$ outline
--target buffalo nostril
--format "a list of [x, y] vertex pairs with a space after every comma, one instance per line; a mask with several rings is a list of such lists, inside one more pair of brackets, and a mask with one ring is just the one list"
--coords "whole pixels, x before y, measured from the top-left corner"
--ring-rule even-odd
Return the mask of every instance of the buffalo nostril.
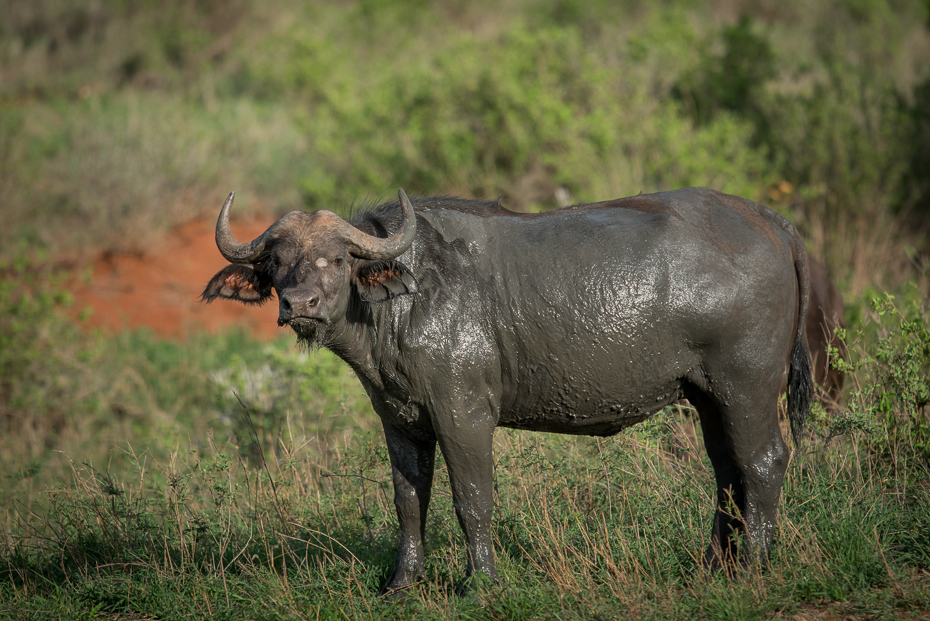
[[279, 326], [283, 326], [290, 320], [292, 313], [292, 306], [290, 301], [286, 295], [281, 295], [279, 302], [279, 316], [277, 322]]
[[307, 306], [309, 307], [313, 307], [317, 306], [319, 300], [317, 296], [310, 296], [306, 301]]

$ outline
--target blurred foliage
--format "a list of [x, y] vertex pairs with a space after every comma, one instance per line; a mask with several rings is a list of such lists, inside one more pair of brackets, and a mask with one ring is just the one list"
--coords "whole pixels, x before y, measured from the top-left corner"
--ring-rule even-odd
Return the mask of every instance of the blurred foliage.
[[343, 362], [327, 350], [301, 351], [279, 345], [264, 346], [259, 356], [247, 360], [237, 353], [231, 355], [226, 366], [211, 373], [210, 380], [216, 392], [215, 404], [221, 412], [220, 422], [233, 429], [242, 454], [254, 465], [260, 465], [263, 454], [280, 452], [282, 442], [292, 442], [291, 417], [312, 421], [314, 430], [321, 433], [357, 426], [359, 414], [371, 419], [374, 415], [367, 397]]
[[96, 357], [92, 344], [85, 342], [76, 326], [71, 321], [62, 321], [62, 310], [73, 302], [64, 285], [67, 274], [51, 273], [36, 267], [23, 257], [7, 264], [0, 264], [0, 355], [0, 434], [5, 438], [35, 435], [47, 446], [55, 446], [57, 433], [65, 424], [72, 394], [83, 378], [70, 374], [71, 360], [90, 361]]
[[759, 101], [765, 84], [776, 77], [775, 57], [770, 43], [762, 36], [754, 32], [753, 22], [749, 16], [744, 14], [736, 25], [724, 27], [718, 36], [724, 48], [720, 55], [711, 52], [705, 45], [700, 51], [700, 60], [698, 65], [684, 75], [673, 90], [673, 94], [682, 101], [685, 107], [698, 123], [707, 123], [721, 110], [727, 110], [751, 118], [758, 126], [756, 130], [762, 132], [766, 119], [759, 107]]
[[[753, 144], [765, 153], [779, 178], [789, 180], [807, 202], [808, 214], [833, 223], [841, 213], [918, 208], [928, 214], [924, 196], [930, 175], [920, 161], [929, 143], [921, 140], [921, 129], [926, 115], [922, 83], [914, 84], [905, 97], [887, 66], [903, 49], [878, 37], [904, 33], [908, 26], [899, 17], [884, 13], [890, 7], [881, 2], [833, 6], [836, 31], [820, 23], [812, 55], [792, 67], [776, 51], [761, 27], [745, 13], [735, 26], [727, 26], [703, 47], [698, 64], [683, 75], [673, 91], [697, 123], [706, 123], [722, 111], [729, 111], [753, 124]], [[917, 13], [921, 6], [904, 7], [903, 15]], [[715, 52], [718, 37], [722, 51]], [[841, 35], [839, 27], [849, 29]]]
[[[71, 297], [65, 286], [69, 273], [55, 271], [22, 257], [0, 266], [0, 411], [0, 470], [0, 497], [6, 510], [0, 513], [0, 523], [11, 518], [11, 498], [34, 500], [31, 490], [61, 483], [70, 470], [68, 454], [99, 466], [114, 460], [113, 447], [128, 440], [146, 448], [145, 453], [157, 463], [168, 461], [184, 437], [196, 451], [210, 447], [215, 433], [224, 449], [258, 464], [258, 451], [278, 452], [281, 437], [293, 442], [310, 434], [321, 434], [314, 442], [317, 453], [326, 452], [327, 434], [335, 435], [345, 428], [372, 428], [376, 420], [363, 390], [348, 368], [327, 351], [300, 352], [289, 339], [263, 345], [238, 332], [217, 336], [202, 335], [184, 343], [161, 340], [142, 330], [113, 336], [87, 333], [74, 323]], [[245, 407], [238, 404], [237, 393]]]
[[904, 131], [910, 138], [909, 143], [911, 148], [909, 163], [900, 192], [899, 203], [903, 205], [913, 204], [919, 210], [923, 210], [925, 214], [930, 213], [930, 162], [930, 76], [913, 89], [913, 103], [909, 106], [906, 101], [900, 103], [908, 118]]
[[0, 234], [5, 256], [19, 239], [61, 250], [104, 246], [125, 250], [143, 247], [150, 233], [213, 210], [229, 188], [251, 198], [241, 210], [327, 207], [345, 213], [354, 202], [390, 194], [402, 184], [408, 191], [502, 198], [510, 208], [540, 210], [570, 203], [701, 184], [770, 203], [799, 222], [839, 230], [850, 214], [908, 213], [925, 223], [928, 213], [927, 64], [930, 42], [927, 2], [913, 0], [789, 2], [765, 7], [707, 6], [683, 0], [654, 4], [527, 0], [488, 6], [456, 2], [257, 3], [180, 0], [168, 4], [47, 0], [29, 3], [10, 1], [0, 36], [0, 188], [9, 224]]
[[[311, 173], [302, 184], [305, 200], [309, 206], [326, 206], [334, 192], [358, 195], [377, 188], [405, 185], [427, 193], [448, 190], [475, 196], [502, 195], [509, 208], [522, 210], [557, 207], [556, 187], [580, 202], [642, 188], [665, 189], [694, 184], [711, 185], [736, 193], [753, 193], [754, 183], [764, 176], [765, 161], [746, 145], [746, 128], [728, 117], [710, 126], [697, 128], [679, 119], [673, 105], [665, 103], [637, 118], [623, 112], [626, 107], [643, 108], [647, 98], [643, 85], [620, 85], [597, 56], [586, 47], [580, 30], [567, 27], [530, 31], [517, 27], [503, 33], [493, 44], [466, 36], [433, 55], [429, 61], [410, 64], [368, 84], [358, 110], [341, 104], [323, 116], [343, 132], [338, 141], [319, 145], [333, 148], [326, 159], [340, 170]], [[304, 120], [308, 135], [317, 135], [318, 117]], [[624, 163], [635, 158], [638, 171], [624, 170]], [[341, 181], [339, 190], [326, 183], [324, 175]], [[738, 176], [725, 172], [739, 167]]]

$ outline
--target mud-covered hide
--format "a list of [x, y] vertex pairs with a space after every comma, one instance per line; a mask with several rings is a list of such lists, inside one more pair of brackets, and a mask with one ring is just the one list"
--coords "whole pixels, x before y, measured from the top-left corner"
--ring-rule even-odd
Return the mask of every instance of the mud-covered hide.
[[810, 402], [810, 361], [804, 339], [809, 277], [805, 246], [790, 223], [762, 205], [701, 187], [569, 207], [542, 214], [512, 213], [498, 203], [442, 197], [405, 198], [364, 209], [347, 224], [331, 212], [290, 213], [251, 243], [236, 242], [228, 227], [229, 198], [218, 222], [217, 245], [232, 264], [217, 274], [204, 291], [204, 301], [225, 298], [255, 304], [278, 296], [278, 325], [291, 327], [302, 341], [329, 348], [354, 369], [382, 421], [392, 465], [400, 538], [396, 564], [381, 593], [398, 595], [423, 578], [423, 543], [437, 445], [446, 459], [456, 516], [465, 534], [468, 578], [478, 571], [497, 581], [491, 533], [493, 498], [492, 438], [496, 427], [609, 437], [685, 397], [697, 408], [716, 481], [716, 505], [704, 564], [715, 567], [740, 558], [747, 563], [768, 558], [788, 451], [779, 426], [778, 405], [782, 384], [787, 382], [789, 414], [796, 441]]

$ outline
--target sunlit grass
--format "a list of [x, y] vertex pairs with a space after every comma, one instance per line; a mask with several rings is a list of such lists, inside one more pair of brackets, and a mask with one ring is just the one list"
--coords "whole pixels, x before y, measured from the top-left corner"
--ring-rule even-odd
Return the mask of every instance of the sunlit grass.
[[812, 606], [851, 611], [864, 608], [915, 613], [930, 605], [926, 592], [928, 480], [927, 466], [913, 470], [909, 491], [893, 484], [895, 471], [868, 458], [854, 442], [824, 446], [813, 440], [796, 456], [786, 483], [772, 565], [763, 573], [704, 575], [694, 567], [706, 544], [712, 508], [712, 475], [704, 457], [682, 459], [667, 452], [675, 424], [691, 425], [690, 415], [670, 410], [652, 431], [625, 433], [610, 439], [577, 438], [499, 430], [496, 441], [496, 500], [494, 540], [502, 582], [464, 600], [452, 594], [464, 571], [464, 546], [453, 515], [446, 473], [440, 463], [427, 530], [426, 580], [405, 604], [390, 606], [374, 596], [393, 563], [396, 529], [386, 451], [378, 431], [348, 432], [329, 441], [330, 451], [323, 456], [303, 439], [267, 453], [260, 465], [248, 465], [231, 445], [175, 452], [165, 463], [147, 459], [124, 445], [121, 457], [128, 467], [120, 477], [74, 463], [70, 484], [38, 495], [44, 509], [31, 517], [24, 512], [6, 540], [4, 598], [38, 614], [44, 602], [76, 611], [94, 608], [114, 614], [223, 616], [234, 611], [254, 617], [322, 618], [392, 618], [398, 614], [429, 618], [549, 618], [556, 609], [567, 615], [636, 618], [770, 618]]

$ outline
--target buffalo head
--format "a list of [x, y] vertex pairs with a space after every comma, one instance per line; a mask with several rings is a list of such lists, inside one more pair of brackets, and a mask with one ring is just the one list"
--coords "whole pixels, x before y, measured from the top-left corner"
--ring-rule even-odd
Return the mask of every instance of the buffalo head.
[[248, 304], [262, 304], [276, 294], [279, 301], [278, 326], [288, 325], [307, 343], [322, 343], [328, 326], [346, 315], [354, 295], [364, 302], [375, 303], [417, 291], [417, 282], [406, 266], [395, 260], [412, 245], [416, 232], [416, 218], [410, 201], [402, 189], [398, 192], [403, 220], [394, 234], [361, 231], [327, 209], [310, 213], [293, 211], [283, 216], [256, 239], [246, 243], [237, 242], [230, 230], [229, 213], [235, 194], [229, 194], [217, 219], [216, 244], [223, 257], [232, 263], [211, 278], [201, 297], [206, 302], [224, 298]]

